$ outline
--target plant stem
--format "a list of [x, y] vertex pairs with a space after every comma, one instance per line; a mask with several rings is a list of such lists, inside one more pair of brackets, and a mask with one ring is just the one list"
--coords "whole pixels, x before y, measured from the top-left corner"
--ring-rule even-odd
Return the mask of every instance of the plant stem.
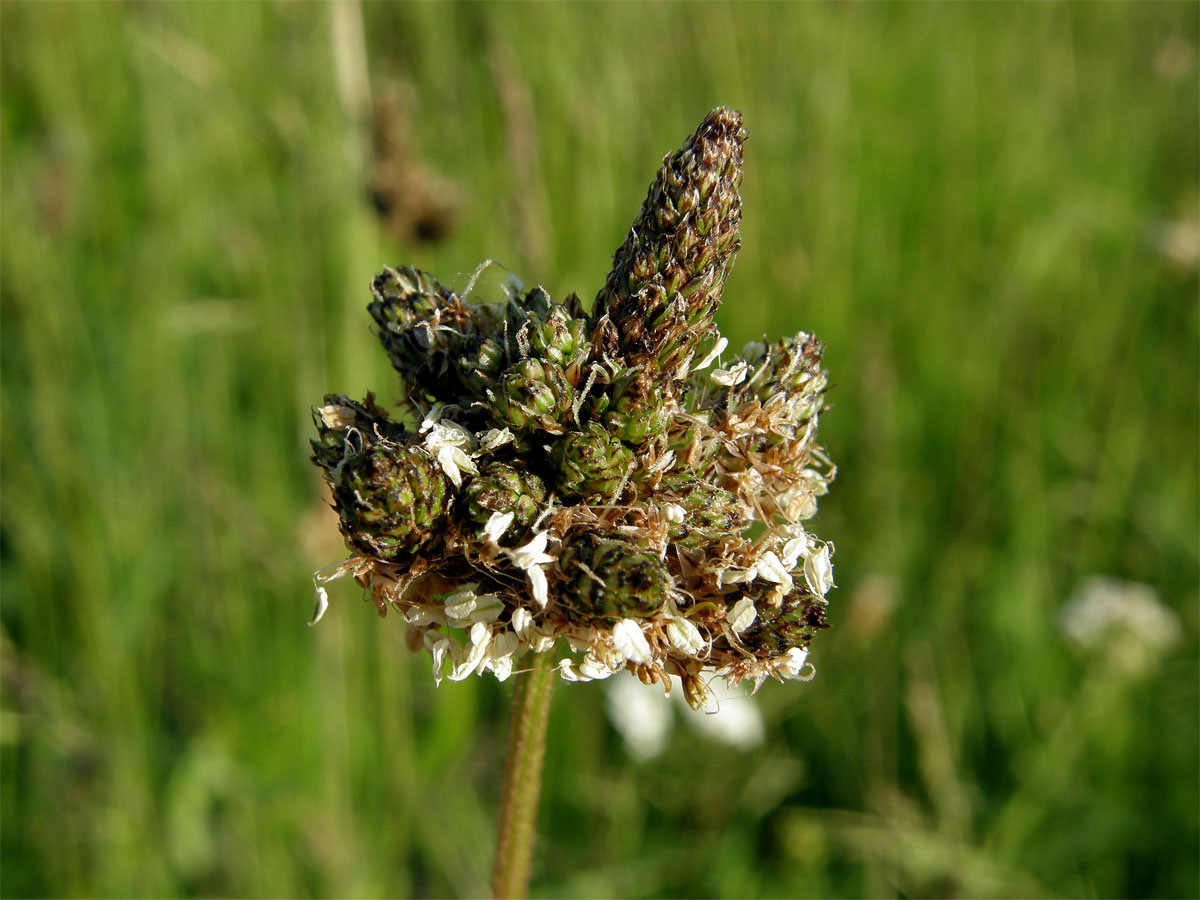
[[547, 654], [535, 654], [532, 659], [532, 671], [517, 680], [513, 701], [499, 811], [497, 843], [492, 882], [492, 896], [498, 900], [519, 900], [527, 895], [531, 856], [536, 834], [535, 828], [553, 677]]

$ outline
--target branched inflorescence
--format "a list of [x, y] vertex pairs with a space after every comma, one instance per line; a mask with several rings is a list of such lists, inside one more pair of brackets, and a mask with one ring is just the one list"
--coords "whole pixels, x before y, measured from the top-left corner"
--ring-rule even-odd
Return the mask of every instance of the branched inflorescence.
[[540, 287], [525, 291], [511, 278], [503, 299], [469, 303], [426, 273], [411, 268], [385, 269], [374, 281], [369, 309], [404, 391], [394, 418], [374, 401], [329, 394], [315, 413], [314, 462], [324, 470], [352, 557], [318, 581], [353, 573], [382, 614], [393, 606], [408, 622], [411, 646], [430, 651], [436, 680], [489, 671], [505, 679], [526, 653], [558, 652], [561, 676], [569, 681], [604, 678], [623, 668], [669, 688], [669, 675], [680, 675], [688, 701], [697, 709], [706, 703], [705, 672], [737, 681], [810, 677], [808, 642], [825, 623], [826, 593], [832, 586], [831, 547], [804, 530], [835, 470], [814, 439], [827, 383], [818, 340], [804, 333], [772, 343], [753, 343], [726, 365], [713, 369], [726, 347], [713, 318], [739, 244], [741, 154], [746, 135], [739, 113], [721, 107], [710, 113], [681, 149], [666, 158], [589, 314], [574, 295], [559, 305]]

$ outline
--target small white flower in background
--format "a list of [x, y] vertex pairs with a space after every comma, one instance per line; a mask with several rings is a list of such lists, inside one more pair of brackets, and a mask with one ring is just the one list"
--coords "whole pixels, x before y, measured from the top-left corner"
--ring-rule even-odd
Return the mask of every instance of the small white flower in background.
[[[642, 684], [635, 679], [617, 678], [606, 683], [606, 709], [609, 719], [636, 760], [645, 761], [659, 756], [666, 749], [673, 726], [674, 715], [671, 701], [659, 686]], [[729, 688], [723, 679], [714, 678], [709, 685], [710, 694], [708, 714], [698, 715], [688, 709], [679, 679], [673, 676], [671, 695], [683, 709], [683, 717], [690, 727], [706, 739], [745, 751], [761, 745], [765, 738], [765, 727], [756, 702], [741, 690]]]
[[658, 686], [648, 687], [635, 679], [619, 678], [610, 680], [606, 686], [606, 710], [610, 721], [624, 741], [632, 757], [640, 761], [646, 761], [657, 757], [665, 750], [673, 725], [673, 712], [669, 700]]
[[1060, 629], [1070, 641], [1083, 648], [1100, 653], [1117, 668], [1134, 675], [1145, 670], [1155, 658], [1178, 641], [1182, 630], [1179, 616], [1161, 602], [1153, 588], [1145, 584], [1098, 576], [1092, 576], [1081, 583], [1060, 615]]

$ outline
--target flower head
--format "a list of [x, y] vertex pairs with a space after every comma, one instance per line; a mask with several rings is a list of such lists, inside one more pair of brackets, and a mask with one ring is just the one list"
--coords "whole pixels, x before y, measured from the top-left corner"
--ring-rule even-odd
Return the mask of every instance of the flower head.
[[[501, 297], [468, 301], [419, 269], [385, 269], [372, 284], [371, 314], [403, 388], [395, 419], [369, 397], [361, 403], [333, 394], [314, 413], [313, 457], [328, 481], [352, 557], [336, 573], [355, 575], [381, 613], [397, 609], [411, 631], [411, 646], [428, 650], [438, 682], [488, 672], [507, 679], [527, 653], [559, 652], [558, 670], [565, 680], [600, 680], [622, 670], [669, 690], [675, 676], [694, 709], [709, 704], [714, 674], [729, 682], [810, 678], [809, 643], [825, 622], [826, 594], [833, 587], [832, 548], [803, 528], [836, 471], [814, 439], [827, 385], [820, 342], [808, 334], [751, 344], [732, 357], [714, 319], [740, 240], [740, 185], [745, 134], [739, 113], [722, 107], [710, 113], [680, 150], [666, 157], [589, 313], [574, 294], [561, 303], [510, 278]], [[317, 618], [328, 603], [321, 587]]]

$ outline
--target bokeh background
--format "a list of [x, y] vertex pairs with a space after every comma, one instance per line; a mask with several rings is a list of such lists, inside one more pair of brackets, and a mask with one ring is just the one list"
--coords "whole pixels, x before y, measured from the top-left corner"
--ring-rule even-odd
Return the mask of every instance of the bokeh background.
[[[486, 256], [555, 295], [594, 295], [660, 161], [715, 104], [741, 108], [749, 125], [742, 248], [719, 319], [732, 344], [809, 329], [825, 339], [833, 387], [820, 432], [841, 472], [812, 527], [837, 546], [829, 630], [814, 643], [815, 682], [763, 688], [764, 742], [745, 752], [678, 727], [661, 757], [636, 761], [606, 717], [603, 685], [560, 686], [554, 701], [534, 896], [1194, 896], [1198, 894], [1198, 259], [1200, 255], [1197, 4], [923, 5], [620, 5], [0, 4], [2, 398], [0, 823], [3, 895], [474, 896], [486, 892], [510, 685], [482, 679], [434, 688], [425, 657], [408, 655], [399, 618], [378, 619], [351, 583], [335, 584], [326, 621], [310, 631], [311, 571], [344, 555], [307, 450], [311, 407], [328, 391], [389, 396], [396, 384], [369, 326], [367, 282], [383, 263], [413, 263], [460, 287]], [[1128, 581], [1096, 600], [1095, 576]]]

